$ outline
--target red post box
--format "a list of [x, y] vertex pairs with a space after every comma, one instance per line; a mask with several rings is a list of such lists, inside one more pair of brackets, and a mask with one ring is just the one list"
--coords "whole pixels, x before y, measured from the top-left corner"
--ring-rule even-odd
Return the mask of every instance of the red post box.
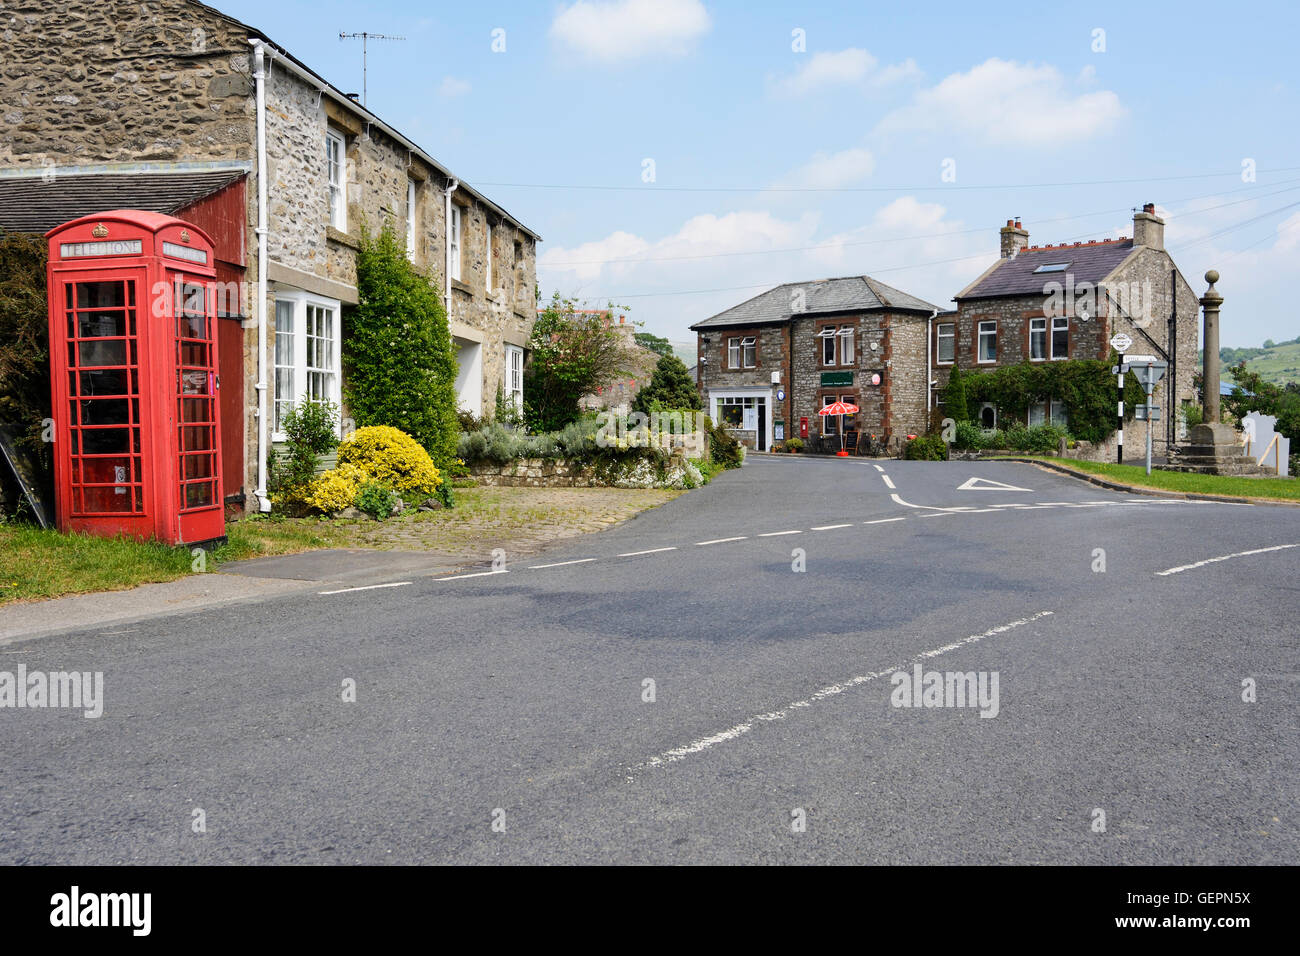
[[809, 419], [806, 417], [801, 417], [799, 426], [801, 439], [807, 439], [809, 436]]
[[47, 282], [52, 383], [56, 515], [60, 530], [155, 539], [171, 545], [218, 542], [225, 534], [219, 439], [215, 278], [212, 241], [201, 229], [170, 216], [133, 210], [116, 210], [74, 220], [50, 231]]

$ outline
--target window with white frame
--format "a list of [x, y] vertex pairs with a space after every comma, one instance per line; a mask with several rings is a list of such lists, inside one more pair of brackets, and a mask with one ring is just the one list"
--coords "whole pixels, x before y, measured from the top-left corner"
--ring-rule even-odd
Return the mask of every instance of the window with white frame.
[[[839, 434], [840, 415], [818, 415], [821, 420], [821, 435], [826, 436], [833, 436]], [[838, 395], [832, 394], [823, 396], [821, 407], [825, 407], [837, 401], [856, 406], [856, 395], [844, 394]], [[846, 433], [856, 430], [857, 414], [847, 414], [843, 416], [843, 427]]]
[[952, 364], [955, 360], [955, 323], [939, 323], [937, 327], [936, 355], [938, 364]]
[[717, 396], [715, 400], [715, 421], [729, 428], [740, 430], [757, 430], [759, 399], [755, 396]]
[[516, 411], [523, 412], [523, 383], [524, 351], [521, 347], [506, 344], [506, 370], [504, 394], [506, 401], [510, 403]]
[[997, 361], [997, 324], [996, 320], [979, 321], [978, 328], [978, 342], [977, 363], [992, 363]]
[[736, 336], [728, 339], [728, 369], [747, 369], [756, 367], [756, 336]]
[[282, 441], [286, 438], [282, 430], [283, 417], [292, 406], [304, 400], [340, 402], [339, 340], [340, 335], [339, 302], [299, 292], [279, 292], [275, 302], [275, 356], [273, 441]]
[[1029, 427], [1033, 427], [1045, 424], [1047, 419], [1047, 403], [1042, 401], [1031, 403], [1028, 407], [1028, 413], [1027, 418]]
[[1051, 347], [1051, 359], [1056, 360], [1062, 360], [1068, 358], [1068, 317], [1053, 317], [1052, 322]]
[[326, 155], [328, 204], [331, 226], [346, 233], [347, 227], [346, 202], [346, 151], [344, 137], [330, 130], [326, 135]]
[[459, 206], [453, 203], [451, 207], [451, 220], [449, 226], [450, 262], [451, 280], [461, 280], [462, 211]]
[[1069, 416], [1064, 402], [1059, 400], [1052, 400], [1049, 405], [1049, 409], [1050, 419], [1052, 423], [1063, 427], [1068, 427]]
[[487, 223], [485, 228], [486, 230], [485, 243], [485, 287], [488, 294], [492, 294], [494, 290], [493, 279], [493, 228], [491, 223]]
[[821, 342], [821, 358], [823, 366], [845, 366], [852, 365], [854, 360], [854, 343], [853, 339], [855, 330], [851, 324], [842, 326], [824, 326], [817, 334]]
[[1047, 359], [1047, 317], [1040, 317], [1030, 319], [1030, 359], [1036, 361]]
[[408, 179], [408, 183], [406, 207], [406, 254], [409, 261], [414, 262], [416, 257], [416, 181]]

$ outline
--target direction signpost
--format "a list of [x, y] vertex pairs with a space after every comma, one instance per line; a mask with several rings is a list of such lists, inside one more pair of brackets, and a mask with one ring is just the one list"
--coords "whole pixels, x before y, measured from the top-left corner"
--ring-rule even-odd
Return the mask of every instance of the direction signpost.
[[1146, 456], [1146, 474], [1151, 474], [1152, 442], [1152, 412], [1151, 397], [1155, 386], [1163, 376], [1169, 364], [1151, 355], [1125, 356], [1125, 364], [1119, 367], [1125, 370], [1131, 369], [1145, 391], [1145, 419], [1147, 423]]
[[1118, 380], [1119, 397], [1117, 408], [1117, 464], [1123, 464], [1123, 423], [1124, 413], [1123, 392], [1124, 380], [1128, 370], [1128, 365], [1124, 364], [1124, 354], [1132, 345], [1132, 338], [1122, 332], [1116, 332], [1109, 341], [1110, 346], [1121, 356], [1121, 364], [1112, 367], [1112, 374], [1117, 374]]

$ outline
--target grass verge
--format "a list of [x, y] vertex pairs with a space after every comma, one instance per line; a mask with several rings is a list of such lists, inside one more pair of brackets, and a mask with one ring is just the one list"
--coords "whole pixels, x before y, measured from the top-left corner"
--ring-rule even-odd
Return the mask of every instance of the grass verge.
[[1073, 460], [1044, 456], [1008, 456], [1025, 460], [1041, 461], [1079, 472], [1109, 479], [1118, 483], [1182, 493], [1207, 494], [1241, 498], [1255, 498], [1290, 501], [1300, 501], [1300, 481], [1292, 478], [1251, 478], [1236, 476], [1223, 476], [1155, 470], [1148, 476], [1143, 466]]

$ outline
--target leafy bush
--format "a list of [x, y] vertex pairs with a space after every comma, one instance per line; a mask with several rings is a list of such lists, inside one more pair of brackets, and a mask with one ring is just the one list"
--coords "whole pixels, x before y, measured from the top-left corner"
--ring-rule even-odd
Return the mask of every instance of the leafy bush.
[[304, 503], [314, 510], [327, 514], [331, 514], [353, 505], [359, 488], [368, 478], [367, 474], [360, 468], [353, 464], [340, 464], [339, 466], [322, 474], [311, 481], [303, 497]]
[[743, 445], [721, 424], [714, 424], [711, 419], [706, 417], [705, 422], [709, 431], [710, 455], [713, 462], [725, 468], [733, 468], [738, 467], [743, 463], [744, 455]]
[[802, 439], [796, 436], [785, 440], [784, 443], [786, 450], [792, 453], [796, 453], [802, 450], [804, 446]]
[[910, 460], [922, 460], [939, 461], [947, 459], [947, 447], [941, 436], [937, 435], [922, 436], [909, 440], [904, 447], [904, 458]]
[[1190, 428], [1203, 423], [1204, 419], [1203, 408], [1199, 405], [1193, 404], [1189, 404], [1183, 407], [1183, 413], [1187, 427]]
[[457, 368], [443, 302], [431, 279], [421, 273], [407, 260], [403, 241], [398, 238], [390, 224], [386, 224], [377, 239], [364, 232], [357, 256], [357, 284], [359, 304], [347, 314], [347, 334], [343, 340], [344, 383], [349, 411], [361, 426], [393, 426], [404, 431], [444, 466], [454, 455], [459, 426], [454, 386]]
[[311, 493], [309, 489], [313, 482], [320, 457], [335, 449], [339, 443], [335, 431], [337, 408], [332, 402], [306, 400], [291, 406], [280, 425], [286, 436], [285, 451], [281, 456], [271, 452], [269, 464], [268, 491], [273, 502], [281, 504], [291, 504], [305, 500]]
[[381, 482], [371, 480], [361, 485], [353, 502], [354, 506], [364, 513], [379, 521], [392, 515], [401, 497], [389, 486]]
[[371, 479], [386, 484], [401, 494], [434, 495], [441, 483], [441, 475], [428, 453], [410, 436], [396, 428], [385, 426], [372, 426], [359, 429], [337, 446], [340, 466], [345, 463], [357, 465]]
[[632, 404], [632, 410], [648, 413], [657, 406], [694, 411], [702, 408], [703, 403], [695, 382], [691, 379], [689, 371], [679, 358], [669, 354], [661, 357], [658, 361], [649, 383], [637, 392]]
[[958, 420], [955, 426], [955, 433], [953, 447], [964, 450], [974, 450], [984, 447], [985, 438], [984, 431], [972, 421]]
[[0, 234], [0, 421], [20, 425], [20, 441], [38, 455], [41, 467], [48, 475], [52, 467], [51, 443], [42, 440], [45, 419], [49, 417], [51, 400], [46, 295], [47, 244], [40, 235]]

